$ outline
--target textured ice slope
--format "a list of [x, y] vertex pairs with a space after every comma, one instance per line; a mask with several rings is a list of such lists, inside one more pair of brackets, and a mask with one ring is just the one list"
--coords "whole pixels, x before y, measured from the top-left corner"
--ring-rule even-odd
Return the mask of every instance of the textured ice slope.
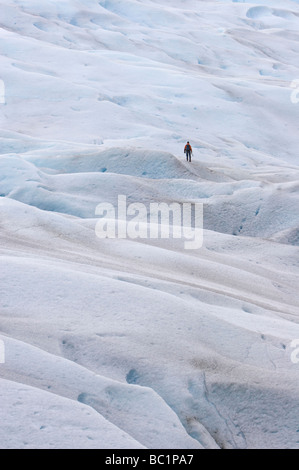
[[[299, 337], [298, 284], [298, 137], [299, 105], [297, 101], [299, 4], [294, 1], [257, 0], [253, 2], [160, 0], [52, 1], [0, 0], [0, 78], [5, 86], [5, 103], [0, 103], [0, 345], [5, 345], [5, 363], [0, 365], [0, 448], [298, 448], [298, 365], [291, 362], [292, 341]], [[105, 201], [116, 205], [120, 194], [130, 202], [202, 202], [204, 206], [204, 244], [200, 250], [185, 250], [182, 240], [98, 239], [95, 233], [97, 204]], [[189, 138], [195, 150], [191, 166], [184, 161], [183, 146]]]

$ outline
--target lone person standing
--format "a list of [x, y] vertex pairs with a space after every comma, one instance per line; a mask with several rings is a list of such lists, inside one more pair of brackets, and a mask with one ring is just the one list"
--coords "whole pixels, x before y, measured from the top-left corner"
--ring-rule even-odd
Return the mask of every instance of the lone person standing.
[[186, 155], [186, 160], [189, 162], [191, 162], [192, 148], [189, 142], [189, 140], [185, 146], [184, 151], [184, 152]]

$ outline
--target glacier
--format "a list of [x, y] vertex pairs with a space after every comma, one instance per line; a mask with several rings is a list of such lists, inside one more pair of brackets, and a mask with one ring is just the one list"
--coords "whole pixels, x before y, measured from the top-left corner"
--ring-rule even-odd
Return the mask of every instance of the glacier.
[[[299, 311], [298, 307], [299, 183], [298, 137], [299, 125], [299, 1], [163, 0], [0, 0], [0, 209], [1, 213], [0, 330], [0, 449], [299, 449], [299, 364], [294, 348], [299, 340]], [[202, 203], [204, 208], [203, 247], [186, 251], [181, 239], [98, 239], [96, 207], [103, 202], [116, 207], [119, 195], [125, 195], [130, 204], [170, 203]], [[183, 148], [188, 139], [193, 147], [192, 163], [186, 163]]]

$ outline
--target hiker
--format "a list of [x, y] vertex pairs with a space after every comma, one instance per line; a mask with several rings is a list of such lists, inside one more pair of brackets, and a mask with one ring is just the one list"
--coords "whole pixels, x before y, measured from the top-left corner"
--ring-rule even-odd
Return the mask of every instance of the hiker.
[[185, 146], [184, 151], [184, 152], [186, 155], [186, 159], [187, 161], [191, 162], [192, 148], [189, 142], [189, 140]]

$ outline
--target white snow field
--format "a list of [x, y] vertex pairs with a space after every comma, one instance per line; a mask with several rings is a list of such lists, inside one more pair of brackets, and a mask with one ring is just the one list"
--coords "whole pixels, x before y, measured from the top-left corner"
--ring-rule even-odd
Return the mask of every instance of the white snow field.
[[[1, 242], [0, 309], [0, 449], [96, 448], [101, 449], [299, 449], [299, 353], [293, 348], [299, 344], [298, 248], [299, 242], [299, 170], [298, 147], [299, 123], [299, 1], [286, 0], [209, 0], [0, 0], [0, 238]], [[130, 203], [204, 203], [203, 247], [186, 250], [182, 239], [100, 238], [95, 234], [99, 216], [95, 211], [100, 202], [116, 205], [121, 194]], [[193, 147], [193, 163], [186, 163], [183, 148], [188, 139]]]

